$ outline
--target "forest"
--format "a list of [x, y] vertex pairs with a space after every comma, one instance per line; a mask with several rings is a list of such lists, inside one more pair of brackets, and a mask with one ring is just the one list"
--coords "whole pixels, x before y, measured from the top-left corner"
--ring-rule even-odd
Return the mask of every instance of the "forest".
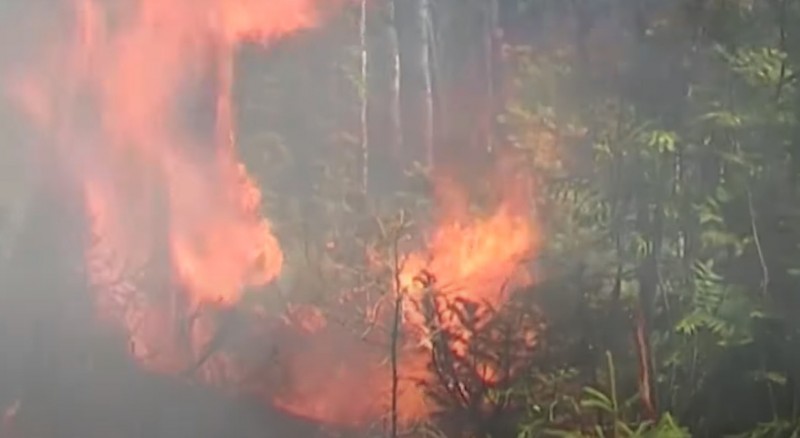
[[800, 437], [800, 317], [800, 226], [800, 0], [3, 0], [0, 11], [0, 438], [274, 438]]

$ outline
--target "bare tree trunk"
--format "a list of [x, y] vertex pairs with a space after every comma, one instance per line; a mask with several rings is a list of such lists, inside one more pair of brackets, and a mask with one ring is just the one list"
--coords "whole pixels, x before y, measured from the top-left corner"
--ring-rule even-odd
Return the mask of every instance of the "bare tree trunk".
[[391, 58], [391, 92], [390, 96], [391, 132], [390, 138], [395, 148], [399, 147], [403, 144], [402, 131], [402, 124], [400, 102], [400, 79], [401, 73], [399, 47], [395, 8], [393, 0], [388, 3], [389, 13], [389, 39]]
[[423, 145], [425, 149], [426, 164], [431, 168], [435, 166], [434, 159], [434, 144], [433, 140], [434, 136], [434, 114], [433, 109], [434, 105], [430, 55], [432, 44], [431, 22], [430, 15], [431, 11], [430, 6], [430, 0], [420, 0], [419, 13], [423, 25], [421, 55], [421, 63], [423, 78], [424, 104], [423, 111], [423, 116], [424, 120], [422, 124], [423, 134]]
[[368, 66], [369, 60], [367, 42], [367, 0], [361, 0], [360, 5], [359, 35], [360, 47], [360, 80], [360, 119], [361, 175], [361, 190], [365, 196], [368, 192], [369, 164], [369, 142], [368, 115], [369, 105]]
[[430, 60], [434, 88], [437, 155], [447, 157], [457, 154], [461, 158], [459, 168], [449, 170], [467, 174], [486, 163], [485, 155], [496, 148], [497, 132], [496, 116], [500, 109], [498, 104], [499, 62], [501, 35], [499, 31], [499, 4], [497, 0], [437, 0], [430, 14], [431, 22], [429, 29], [431, 52]]
[[402, 323], [403, 307], [404, 295], [405, 291], [400, 278], [402, 266], [399, 248], [399, 243], [401, 236], [401, 231], [405, 224], [405, 216], [402, 215], [392, 247], [393, 271], [394, 306], [392, 323], [390, 335], [390, 359], [392, 383], [391, 394], [391, 411], [390, 438], [397, 438], [399, 433], [398, 410], [399, 388], [399, 359]]
[[395, 153], [403, 145], [400, 93], [400, 80], [401, 74], [399, 46], [396, 15], [394, 0], [389, 0], [388, 5], [389, 20], [388, 33], [391, 58], [390, 83], [391, 83], [389, 104], [390, 120], [390, 135], [389, 137]]
[[498, 18], [498, 0], [486, 0], [484, 21], [485, 25], [484, 32], [484, 48], [486, 99], [487, 114], [484, 115], [485, 130], [484, 134], [487, 153], [492, 154], [495, 150], [499, 132], [496, 120], [500, 107], [497, 92], [497, 86], [499, 81], [498, 68], [501, 61], [499, 57], [502, 46], [502, 35], [499, 27]]
[[392, 324], [391, 339], [390, 355], [392, 379], [391, 402], [391, 429], [390, 438], [397, 438], [398, 434], [398, 416], [399, 380], [399, 369], [398, 365], [399, 359], [399, 351], [400, 325], [402, 317], [403, 296], [401, 291], [397, 291], [394, 303], [394, 308]]
[[640, 199], [637, 214], [638, 228], [651, 238], [647, 257], [642, 262], [638, 269], [637, 278], [639, 285], [639, 299], [634, 328], [635, 347], [639, 364], [639, 379], [638, 383], [640, 396], [648, 419], [655, 420], [658, 412], [656, 387], [655, 382], [655, 366], [654, 353], [650, 338], [653, 319], [653, 310], [658, 289], [658, 257], [661, 251], [663, 212], [659, 201], [653, 210], [651, 219], [651, 207], [646, 199]]
[[400, 69], [397, 34], [395, 25], [393, 0], [374, 0], [369, 3], [364, 23], [361, 29], [363, 33], [362, 56], [367, 56], [366, 95], [362, 105], [366, 104], [367, 155], [363, 157], [366, 163], [366, 181], [371, 197], [378, 199], [397, 190], [402, 172], [397, 169], [398, 162], [403, 162], [402, 145], [400, 97]]
[[398, 37], [400, 68], [400, 95], [402, 115], [404, 155], [412, 161], [420, 162], [429, 167], [433, 166], [434, 147], [433, 142], [433, 102], [430, 57], [430, 45], [431, 37], [426, 24], [430, 19], [430, 0], [394, 0]]

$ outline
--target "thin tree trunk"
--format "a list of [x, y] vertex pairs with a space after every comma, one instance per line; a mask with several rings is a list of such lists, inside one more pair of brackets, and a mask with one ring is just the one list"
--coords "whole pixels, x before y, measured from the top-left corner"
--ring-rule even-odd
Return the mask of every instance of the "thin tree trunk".
[[430, 56], [430, 44], [431, 36], [426, 25], [430, 18], [430, 0], [394, 0], [395, 15], [397, 24], [400, 70], [400, 95], [403, 127], [402, 131], [404, 155], [412, 161], [418, 161], [429, 167], [433, 167], [433, 104]]
[[[391, 399], [391, 423], [390, 438], [397, 438], [399, 432], [398, 428], [399, 424], [398, 418], [399, 380], [399, 354], [401, 330], [402, 309], [404, 296], [404, 292], [400, 278], [402, 261], [400, 260], [399, 241], [401, 236], [398, 229], [398, 233], [395, 238], [393, 244], [393, 270], [394, 290], [395, 296], [394, 303], [392, 324], [390, 338], [390, 359], [392, 380]], [[401, 217], [401, 225], [404, 221], [404, 217]]]
[[394, 302], [394, 308], [392, 324], [391, 339], [391, 366], [392, 380], [391, 403], [391, 429], [390, 438], [397, 438], [398, 434], [398, 418], [399, 380], [399, 369], [398, 365], [399, 359], [398, 354], [400, 331], [400, 325], [402, 313], [403, 296], [401, 292], [397, 290]]
[[397, 148], [401, 148], [403, 143], [400, 92], [401, 81], [400, 83], [401, 73], [400, 58], [396, 14], [394, 0], [390, 0], [388, 3], [389, 24], [388, 29], [389, 42], [391, 57], [390, 83], [391, 83], [389, 104], [390, 118], [390, 140], [396, 154], [397, 154]]
[[496, 95], [497, 73], [496, 68], [498, 51], [500, 47], [500, 38], [498, 26], [498, 5], [497, 0], [486, 0], [486, 6], [484, 21], [485, 25], [484, 32], [484, 50], [486, 98], [486, 104], [487, 112], [484, 118], [485, 128], [485, 145], [487, 153], [492, 154], [495, 150], [495, 143], [497, 134], [496, 117], [499, 109]]
[[433, 34], [430, 31], [430, 25], [431, 21], [430, 16], [431, 11], [430, 6], [430, 0], [422, 0], [420, 4], [420, 13], [423, 22], [422, 53], [421, 63], [423, 71], [423, 87], [425, 95], [424, 105], [423, 142], [426, 154], [426, 163], [430, 168], [434, 167], [434, 118], [434, 105], [430, 55], [431, 51]]
[[400, 71], [397, 34], [394, 21], [394, 0], [373, 0], [368, 6], [362, 29], [362, 59], [366, 55], [366, 93], [362, 108], [362, 117], [366, 115], [366, 133], [362, 131], [362, 138], [365, 134], [367, 141], [362, 147], [365, 153], [364, 164], [365, 182], [373, 199], [379, 199], [384, 196], [395, 192], [400, 184], [402, 172], [398, 171], [397, 163], [402, 161], [402, 154], [400, 94]]
[[641, 199], [637, 216], [639, 228], [645, 235], [650, 235], [651, 240], [648, 254], [639, 268], [638, 276], [639, 290], [639, 299], [635, 317], [635, 344], [639, 365], [639, 391], [648, 419], [654, 420], [658, 413], [654, 368], [654, 354], [650, 340], [653, 317], [653, 309], [658, 288], [658, 257], [661, 248], [662, 230], [662, 213], [660, 203], [655, 206], [652, 220], [650, 220], [650, 206], [645, 199]]
[[369, 137], [368, 120], [367, 120], [369, 108], [368, 65], [369, 60], [367, 42], [367, 0], [361, 0], [360, 5], [359, 35], [360, 45], [360, 98], [361, 102], [360, 115], [361, 181], [361, 190], [365, 196], [368, 192], [369, 164]]

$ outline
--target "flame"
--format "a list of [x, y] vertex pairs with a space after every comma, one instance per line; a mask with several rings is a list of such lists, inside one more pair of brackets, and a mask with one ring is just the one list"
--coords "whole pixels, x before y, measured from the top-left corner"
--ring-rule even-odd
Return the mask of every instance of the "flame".
[[[166, 252], [175, 278], [164, 278], [162, 295], [176, 281], [192, 304], [235, 305], [245, 288], [266, 285], [278, 275], [284, 258], [268, 221], [261, 216], [260, 192], [237, 159], [233, 139], [231, 100], [233, 54], [238, 44], [250, 40], [264, 43], [315, 23], [317, 10], [309, 0], [260, 1], [254, 0], [136, 0], [122, 3], [96, 0], [75, 0], [76, 36], [51, 52], [41, 69], [21, 75], [10, 90], [30, 116], [52, 132], [59, 157], [85, 192], [87, 210], [94, 220], [93, 229], [100, 241], [91, 251], [118, 258], [114, 271], [90, 269], [96, 283], [104, 283], [141, 269], [160, 252]], [[195, 135], [204, 121], [186, 122], [186, 113], [211, 108], [216, 123], [209, 135]], [[216, 91], [204, 108], [181, 108], [183, 101], [209, 89]], [[163, 234], [168, 244], [159, 242]]]
[[[167, 249], [180, 281], [193, 303], [235, 304], [245, 287], [264, 285], [276, 277], [281, 270], [282, 254], [269, 224], [261, 215], [260, 191], [237, 161], [232, 132], [231, 90], [232, 58], [237, 45], [245, 41], [265, 42], [316, 23], [315, 7], [309, 0], [260, 1], [252, 0], [139, 0], [122, 3], [96, 0], [75, 0], [76, 36], [53, 53], [43, 67], [14, 83], [11, 92], [35, 120], [52, 131], [64, 162], [86, 191], [87, 208], [97, 219], [96, 229], [111, 248], [125, 256], [127, 264], [140, 264], [156, 250]], [[214, 109], [215, 132], [199, 136], [203, 121], [186, 122], [186, 112]], [[215, 90], [214, 102], [204, 102], [208, 108], [181, 108], [182, 101], [208, 89]], [[169, 248], [155, 248], [151, 237], [161, 225], [168, 228]]]
[[[441, 207], [439, 222], [425, 251], [413, 253], [407, 257], [400, 275], [401, 287], [415, 305], [408, 308], [405, 316], [411, 323], [429, 336], [431, 331], [426, 327], [426, 317], [422, 309], [426, 300], [434, 300], [428, 304], [435, 307], [441, 328], [455, 333], [454, 349], [457, 354], [466, 355], [470, 332], [455, 312], [464, 312], [466, 303], [474, 306], [474, 329], [478, 329], [510, 298], [509, 291], [533, 282], [529, 272], [520, 268], [524, 261], [539, 250], [540, 237], [531, 218], [530, 203], [530, 181], [514, 169], [515, 163], [511, 157], [499, 161], [492, 184], [506, 191], [499, 193], [500, 202], [488, 216], [472, 212], [466, 191], [451, 179], [439, 179], [437, 186], [438, 203]], [[425, 297], [434, 288], [437, 297]], [[494, 371], [486, 369], [487, 376]]]
[[[262, 211], [261, 192], [237, 157], [232, 99], [233, 61], [237, 47], [244, 42], [265, 43], [318, 23], [318, 0], [68, 0], [74, 7], [75, 25], [69, 38], [44, 53], [42, 65], [13, 76], [8, 90], [32, 119], [51, 137], [40, 155], [52, 157], [82, 191], [93, 238], [87, 245], [86, 262], [100, 319], [124, 329], [130, 340], [132, 354], [149, 370], [178, 374], [196, 361], [197, 350], [223, 329], [213, 315], [236, 307], [246, 289], [266, 286], [280, 274], [284, 261], [280, 245]], [[248, 308], [245, 348], [219, 356], [201, 371], [204, 381], [262, 394], [271, 403], [287, 411], [331, 424], [364, 425], [386, 417], [396, 383], [399, 421], [406, 424], [429, 417], [434, 407], [420, 384], [434, 379], [430, 368], [435, 332], [431, 326], [430, 303], [442, 328], [456, 335], [446, 348], [465, 357], [475, 332], [488, 324], [494, 311], [510, 300], [509, 288], [533, 281], [519, 265], [538, 250], [539, 234], [529, 208], [528, 182], [508, 179], [510, 169], [501, 161], [495, 186], [503, 188], [494, 207], [481, 214], [471, 211], [469, 191], [454, 180], [437, 181], [439, 213], [425, 248], [405, 254], [398, 290], [388, 290], [404, 302], [395, 378], [384, 344], [367, 345], [362, 337], [331, 321], [322, 310], [311, 305], [281, 319]], [[476, 370], [489, 385], [503, 374], [488, 363], [479, 363]], [[390, 305], [374, 310], [374, 319], [387, 328], [394, 317]], [[279, 350], [276, 364], [264, 364], [260, 346], [267, 352], [271, 344]], [[477, 309], [470, 327], [456, 314], [470, 306]], [[343, 303], [343, 312], [352, 314], [351, 303]]]
[[317, 23], [319, 5], [313, 0], [262, 1], [258, 0], [66, 0], [75, 18], [64, 30], [62, 42], [45, 49], [38, 65], [28, 66], [7, 76], [6, 90], [49, 137], [38, 154], [63, 169], [82, 191], [93, 240], [86, 246], [88, 274], [96, 292], [96, 307], [100, 319], [127, 331], [134, 356], [148, 369], [176, 373], [192, 363], [197, 349], [217, 330], [214, 319], [198, 317], [207, 306], [220, 308], [236, 306], [245, 290], [266, 285], [280, 274], [284, 257], [268, 220], [262, 216], [261, 192], [237, 158], [232, 98], [234, 54], [239, 44], [249, 41], [263, 44]]
[[[435, 301], [434, 320], [452, 336], [445, 347], [460, 358], [466, 358], [475, 332], [484, 329], [494, 315], [511, 297], [511, 290], [528, 284], [534, 280], [522, 264], [539, 250], [540, 236], [530, 208], [529, 182], [509, 178], [509, 166], [501, 161], [494, 186], [506, 189], [495, 196], [500, 200], [483, 215], [471, 211], [469, 194], [465, 188], [453, 180], [443, 179], [437, 180], [437, 200], [440, 210], [429, 240], [422, 249], [404, 254], [399, 274], [400, 286], [393, 297], [402, 296], [401, 342], [397, 347], [397, 419], [403, 426], [425, 420], [435, 411], [436, 406], [423, 387], [437, 380], [431, 361], [435, 338], [431, 325], [432, 315], [425, 310], [429, 302]], [[387, 418], [391, 408], [393, 379], [386, 335], [357, 336], [333, 322], [328, 322], [321, 311], [314, 307], [305, 307], [294, 316], [300, 320], [290, 325], [297, 330], [304, 325], [309, 328], [298, 338], [287, 336], [279, 343], [287, 348], [286, 359], [277, 361], [288, 369], [287, 383], [302, 378], [302, 385], [288, 384], [273, 401], [287, 411], [328, 423], [365, 426]], [[498, 383], [504, 375], [492, 363], [477, 361], [473, 370], [487, 386]], [[393, 317], [391, 306], [384, 305], [371, 312], [377, 323], [382, 325], [383, 333], [389, 332]], [[468, 327], [457, 314], [471, 304], [475, 309], [472, 325]], [[536, 345], [536, 327], [531, 327], [523, 334], [526, 348]], [[365, 306], [364, 302], [344, 302], [344, 313], [354, 306]], [[366, 254], [373, 261], [380, 260], [380, 255]], [[351, 397], [356, 387], [359, 397]]]
[[520, 214], [513, 200], [504, 200], [492, 214], [484, 218], [476, 218], [458, 197], [455, 203], [444, 201], [454, 207], [444, 212], [425, 253], [412, 253], [406, 261], [402, 274], [402, 282], [414, 299], [420, 299], [423, 289], [414, 278], [424, 269], [433, 275], [445, 294], [452, 299], [461, 298], [497, 305], [502, 302], [505, 289], [503, 285], [518, 268], [520, 263], [530, 252], [536, 238], [527, 215]]

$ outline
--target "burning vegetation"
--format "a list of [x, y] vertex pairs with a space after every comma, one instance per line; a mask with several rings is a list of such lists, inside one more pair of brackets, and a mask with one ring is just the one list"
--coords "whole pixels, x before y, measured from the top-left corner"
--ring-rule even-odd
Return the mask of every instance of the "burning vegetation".
[[[41, 58], [9, 75], [7, 90], [45, 138], [36, 151], [38, 168], [58, 175], [46, 189], [61, 193], [66, 186], [80, 202], [87, 232], [83, 242], [84, 265], [97, 327], [120, 334], [130, 357], [144, 370], [168, 379], [198, 382], [229, 395], [258, 398], [268, 407], [339, 429], [408, 430], [431, 419], [444, 409], [486, 419], [499, 412], [502, 402], [490, 398], [491, 389], [508, 386], [523, 368], [537, 343], [538, 323], [534, 315], [515, 308], [514, 292], [534, 282], [529, 262], [539, 248], [539, 230], [532, 216], [532, 183], [512, 160], [503, 160], [486, 174], [493, 190], [485, 207], [475, 211], [470, 190], [456, 178], [435, 177], [433, 220], [413, 225], [403, 218], [391, 224], [381, 222], [370, 243], [357, 245], [356, 256], [330, 268], [309, 269], [286, 288], [277, 282], [288, 262], [280, 242], [292, 244], [293, 235], [277, 236], [263, 206], [261, 190], [238, 156], [233, 95], [237, 52], [244, 43], [269, 44], [316, 25], [333, 2], [305, 0], [69, 0], [70, 26], [41, 51]], [[514, 346], [504, 352], [485, 350], [488, 344]], [[324, 301], [305, 298], [314, 293], [324, 294]], [[331, 253], [342, 242], [329, 242]]]
[[800, 76], [800, 1], [482, 0], [1, 0], [0, 16], [0, 438], [434, 438], [800, 436], [800, 326], [796, 321], [800, 281]]

